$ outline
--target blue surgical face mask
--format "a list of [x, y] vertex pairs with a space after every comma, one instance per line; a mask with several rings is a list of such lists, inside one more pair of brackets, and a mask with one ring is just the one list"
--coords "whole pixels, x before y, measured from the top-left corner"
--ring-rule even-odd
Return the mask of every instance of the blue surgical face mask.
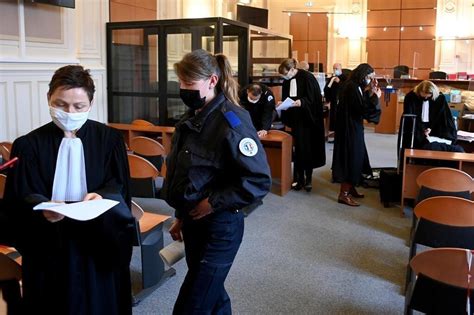
[[370, 84], [372, 80], [370, 78], [366, 78], [365, 81], [366, 85], [369, 85]]
[[336, 76], [340, 76], [342, 73], [343, 72], [339, 69], [335, 69], [337, 70], [334, 70], [334, 75]]

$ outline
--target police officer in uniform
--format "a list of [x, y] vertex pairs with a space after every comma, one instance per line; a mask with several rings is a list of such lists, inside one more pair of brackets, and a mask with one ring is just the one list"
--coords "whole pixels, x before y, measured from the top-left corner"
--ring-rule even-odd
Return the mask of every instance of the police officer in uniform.
[[266, 85], [258, 83], [251, 83], [239, 92], [240, 103], [250, 114], [254, 126], [257, 131], [257, 134], [261, 137], [265, 136], [270, 129], [273, 120], [275, 109], [275, 100], [272, 92]]
[[231, 314], [231, 306], [230, 299], [224, 287], [224, 282], [239, 248], [242, 239], [244, 227], [242, 208], [260, 200], [268, 193], [271, 183], [270, 173], [265, 153], [247, 112], [236, 104], [238, 97], [237, 84], [232, 77], [230, 65], [227, 58], [221, 54], [213, 56], [209, 52], [199, 49], [185, 55], [181, 61], [175, 64], [175, 70], [180, 81], [180, 95], [183, 101], [190, 109], [177, 124], [172, 143], [172, 149], [167, 159], [167, 176], [164, 184], [163, 193], [165, 200], [176, 209], [176, 218], [170, 229], [171, 237], [176, 240], [184, 240], [188, 271], [174, 307], [173, 314]]

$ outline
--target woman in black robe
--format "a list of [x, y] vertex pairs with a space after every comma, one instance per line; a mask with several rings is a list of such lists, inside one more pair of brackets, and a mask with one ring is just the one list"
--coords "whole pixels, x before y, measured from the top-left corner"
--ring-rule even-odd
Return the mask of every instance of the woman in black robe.
[[312, 188], [312, 173], [314, 168], [324, 166], [326, 162], [322, 96], [319, 85], [313, 74], [305, 70], [296, 68], [297, 63], [295, 59], [285, 59], [279, 67], [279, 72], [284, 78], [282, 89], [282, 101], [289, 97], [294, 101], [293, 106], [281, 112], [281, 118], [283, 123], [290, 128], [293, 136], [294, 146], [294, 181], [292, 185], [292, 189], [299, 190], [302, 188], [309, 192]]
[[364, 138], [364, 129], [363, 120], [365, 119], [371, 122], [378, 123], [380, 115], [379, 99], [381, 95], [380, 88], [377, 87], [374, 70], [369, 64], [360, 64], [351, 74], [349, 78], [344, 84], [339, 95], [339, 101], [337, 109], [336, 128], [333, 157], [332, 171], [333, 181], [341, 183], [340, 192], [337, 202], [352, 206], [360, 206], [353, 198], [362, 198], [365, 196], [357, 192], [354, 186], [358, 185], [362, 178], [362, 174], [371, 174], [372, 170], [370, 164]]
[[[131, 314], [131, 289], [129, 268], [135, 224], [130, 211], [129, 174], [126, 152], [122, 136], [119, 132], [100, 123], [87, 119], [95, 88], [89, 73], [80, 66], [66, 66], [56, 71], [49, 85], [48, 100], [53, 121], [14, 141], [11, 157], [19, 157], [18, 163], [8, 172], [5, 194], [6, 207], [2, 209], [13, 226], [8, 237], [22, 256], [24, 314]], [[120, 203], [96, 218], [88, 221], [78, 221], [47, 210], [33, 211], [33, 207], [41, 202], [50, 200], [65, 201], [97, 200], [104, 198], [116, 200]], [[79, 151], [68, 150], [66, 144], [75, 142]], [[79, 181], [75, 175], [78, 170], [84, 175]], [[64, 153], [68, 157], [64, 160], [57, 158]], [[79, 157], [83, 161], [78, 163], [75, 157]], [[78, 190], [76, 184], [82, 188]]]
[[[455, 151], [455, 146], [450, 147], [441, 145], [437, 142], [430, 143], [427, 137], [432, 136], [451, 141], [453, 145], [457, 138], [457, 132], [452, 114], [445, 97], [433, 82], [429, 81], [421, 81], [414, 89], [405, 96], [404, 103], [404, 114], [412, 114], [416, 115], [415, 123], [414, 148], [429, 150], [443, 150], [440, 148], [445, 147], [447, 151], [451, 148]], [[411, 119], [406, 119], [405, 131], [412, 130]], [[411, 137], [404, 137], [404, 147], [409, 148]]]

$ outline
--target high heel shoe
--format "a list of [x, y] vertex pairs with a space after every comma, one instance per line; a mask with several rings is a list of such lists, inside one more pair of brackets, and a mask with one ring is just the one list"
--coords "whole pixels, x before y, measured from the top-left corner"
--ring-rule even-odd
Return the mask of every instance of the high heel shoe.
[[355, 198], [364, 198], [365, 196], [364, 194], [357, 192], [357, 190], [352, 186], [349, 191], [350, 195]]
[[349, 192], [341, 192], [339, 195], [338, 199], [338, 203], [346, 204], [346, 205], [355, 207], [360, 206], [360, 204], [352, 199], [351, 194], [350, 196]]

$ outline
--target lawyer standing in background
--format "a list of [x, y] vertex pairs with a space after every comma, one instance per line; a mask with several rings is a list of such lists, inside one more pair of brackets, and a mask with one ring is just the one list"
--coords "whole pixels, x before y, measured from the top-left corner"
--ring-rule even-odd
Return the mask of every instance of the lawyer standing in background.
[[279, 67], [279, 72], [284, 79], [282, 90], [282, 101], [288, 97], [293, 100], [293, 106], [281, 112], [281, 118], [283, 123], [290, 128], [294, 141], [294, 181], [292, 185], [292, 189], [299, 190], [302, 188], [309, 192], [312, 190], [312, 175], [313, 169], [325, 165], [326, 161], [322, 97], [319, 85], [313, 74], [303, 69], [297, 69], [297, 64], [296, 60], [291, 58], [283, 61]]
[[379, 99], [381, 95], [381, 91], [377, 83], [374, 70], [369, 64], [363, 63], [353, 70], [349, 78], [343, 85], [339, 97], [339, 102], [337, 108], [336, 129], [334, 146], [332, 170], [333, 180], [341, 183], [339, 197], [337, 202], [351, 206], [359, 206], [360, 204], [352, 198], [364, 198], [363, 194], [357, 192], [355, 188], [362, 180], [362, 174], [372, 174], [372, 170], [370, 164], [364, 137], [364, 119], [370, 122], [378, 123], [381, 113]]
[[333, 76], [328, 80], [324, 89], [324, 95], [326, 99], [330, 104], [329, 121], [329, 131], [335, 131], [336, 121], [336, 110], [338, 102], [339, 96], [339, 92], [343, 82], [347, 79], [342, 72], [342, 68], [340, 63], [335, 63], [333, 66]]

